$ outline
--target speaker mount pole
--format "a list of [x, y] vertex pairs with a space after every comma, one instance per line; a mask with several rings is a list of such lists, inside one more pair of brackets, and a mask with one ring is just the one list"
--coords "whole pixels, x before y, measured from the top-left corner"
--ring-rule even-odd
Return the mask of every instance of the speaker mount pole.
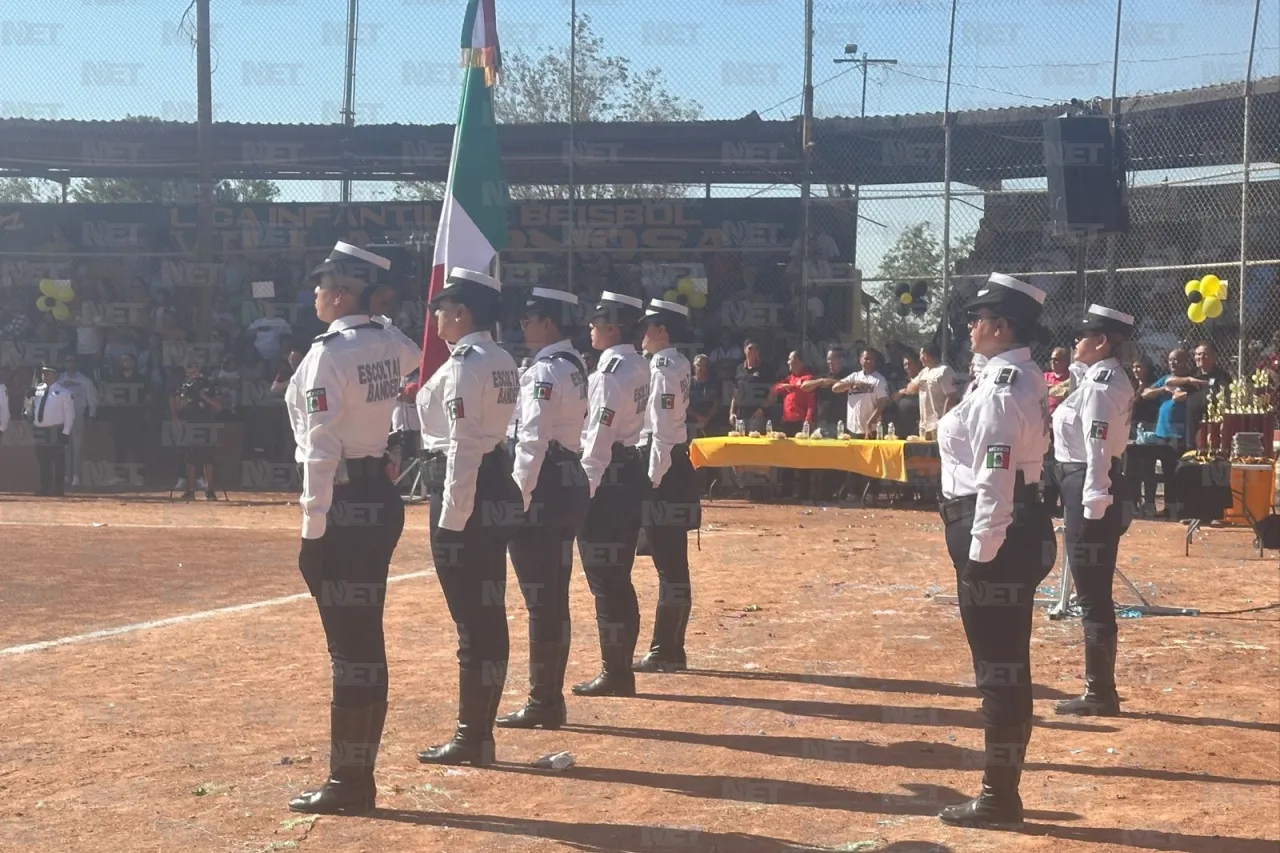
[[1087, 310], [1089, 302], [1087, 280], [1089, 237], [1089, 231], [1076, 231], [1077, 240], [1076, 251], [1077, 299], [1080, 304], [1082, 316]]

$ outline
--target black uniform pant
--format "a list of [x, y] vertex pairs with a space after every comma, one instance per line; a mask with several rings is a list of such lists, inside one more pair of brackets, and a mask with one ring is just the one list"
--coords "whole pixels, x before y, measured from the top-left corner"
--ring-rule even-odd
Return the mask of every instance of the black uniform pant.
[[303, 570], [304, 577], [318, 607], [332, 663], [332, 703], [337, 706], [356, 707], [387, 702], [388, 688], [387, 666], [383, 626], [383, 615], [389, 564], [404, 527], [404, 506], [391, 481], [382, 473], [375, 473], [371, 462], [370, 470], [334, 488], [333, 502], [321, 542], [321, 564]]
[[60, 496], [65, 493], [65, 478], [66, 462], [65, 449], [69, 442], [69, 436], [62, 434], [62, 425], [52, 427], [38, 427], [34, 429], [35, 453], [39, 469], [41, 494]]
[[[511, 562], [528, 610], [532, 691], [545, 684], [554, 696], [535, 696], [531, 698], [551, 700], [557, 698], [571, 639], [569, 589], [573, 565], [573, 542], [581, 529], [587, 514], [590, 500], [589, 485], [579, 457], [565, 450], [553, 448], [544, 459], [524, 523], [517, 527], [510, 543]], [[534, 652], [535, 647], [556, 649], [552, 664]], [[533, 672], [539, 665], [554, 665], [554, 671], [545, 673]]]
[[495, 450], [485, 455], [478, 471], [473, 511], [462, 531], [452, 531], [439, 527], [442, 505], [443, 489], [438, 480], [429, 480], [429, 517], [432, 554], [438, 578], [458, 634], [458, 658], [460, 670], [477, 674], [491, 684], [501, 684], [505, 679], [509, 650], [509, 640], [505, 601], [506, 567], [506, 546], [518, 520], [522, 497], [510, 475], [510, 463], [505, 451]]
[[1080, 606], [1086, 637], [1102, 640], [1115, 636], [1117, 629], [1112, 591], [1113, 579], [1116, 571], [1119, 539], [1128, 526], [1131, 514], [1128, 489], [1119, 459], [1113, 459], [1110, 470], [1113, 501], [1101, 519], [1091, 521], [1084, 518], [1083, 495], [1086, 470], [1083, 463], [1057, 463], [1056, 467], [1064, 504], [1065, 544]]
[[1039, 499], [1019, 499], [1019, 508], [994, 559], [988, 563], [974, 563], [969, 560], [975, 501], [972, 496], [942, 503], [946, 542], [956, 572], [960, 614], [972, 656], [976, 686], [982, 698], [982, 717], [986, 727], [1019, 726], [1032, 717], [1032, 686], [1029, 654], [1035, 591], [1055, 563], [1057, 547], [1051, 517]]
[[633, 450], [615, 451], [614, 460], [605, 473], [593, 498], [578, 540], [579, 554], [588, 583], [594, 598], [603, 656], [606, 664], [629, 668], [639, 629], [638, 598], [631, 578], [641, 521], [641, 502], [650, 489], [645, 462], [638, 450]]
[[673, 448], [670, 467], [659, 484], [642, 503], [642, 521], [659, 581], [659, 604], [687, 605], [692, 601], [688, 555], [688, 531], [700, 527], [700, 503], [697, 497], [694, 470], [688, 457], [687, 444]]

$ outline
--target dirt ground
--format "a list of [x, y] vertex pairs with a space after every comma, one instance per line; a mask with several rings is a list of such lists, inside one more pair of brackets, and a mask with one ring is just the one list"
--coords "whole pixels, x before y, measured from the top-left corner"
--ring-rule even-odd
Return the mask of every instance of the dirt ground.
[[[426, 768], [414, 753], [449, 736], [456, 714], [455, 633], [429, 562], [423, 508], [414, 506], [392, 569], [387, 615], [392, 700], [378, 772], [380, 810], [373, 818], [307, 818], [287, 812], [288, 796], [323, 777], [327, 759], [328, 664], [318, 618], [296, 569], [298, 510], [282, 495], [215, 504], [120, 499], [0, 500], [0, 849], [8, 853], [183, 851], [531, 851], [767, 853], [816, 849], [905, 853], [1164, 850], [1192, 853], [1274, 853], [1280, 849], [1280, 611], [1122, 620], [1118, 671], [1126, 714], [1103, 722], [1055, 717], [1051, 701], [1077, 692], [1083, 669], [1079, 622], [1036, 617], [1033, 654], [1038, 720], [1022, 790], [1030, 822], [1022, 834], [945, 828], [935, 812], [974, 793], [980, 775], [981, 731], [969, 657], [956, 609], [933, 598], [955, 592], [937, 517], [929, 512], [708, 503], [700, 551], [692, 550], [695, 607], [688, 634], [689, 674], [640, 676], [638, 699], [569, 699], [570, 726], [559, 732], [498, 732], [499, 767], [488, 770]], [[1223, 613], [1280, 602], [1276, 554], [1258, 561], [1242, 531], [1207, 530], [1184, 558], [1181, 525], [1139, 521], [1122, 546], [1122, 568], [1152, 601]], [[575, 627], [569, 682], [595, 675], [598, 655], [590, 595], [579, 571], [572, 592]], [[526, 620], [513, 580], [507, 593], [514, 651], [503, 711], [517, 707], [525, 691]], [[635, 574], [648, 640], [656, 581], [650, 560], [639, 558]], [[559, 749], [573, 752], [577, 765], [561, 774], [534, 770], [531, 760]], [[157, 620], [173, 620], [116, 633], [109, 630]]]

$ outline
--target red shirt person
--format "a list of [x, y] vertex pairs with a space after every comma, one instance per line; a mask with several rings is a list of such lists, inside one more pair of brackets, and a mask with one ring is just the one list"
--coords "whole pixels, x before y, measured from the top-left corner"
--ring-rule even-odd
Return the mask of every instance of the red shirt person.
[[802, 384], [813, 379], [812, 373], [805, 368], [798, 351], [792, 351], [788, 358], [789, 375], [783, 381], [776, 384], [773, 389], [782, 404], [783, 431], [791, 435], [797, 434], [805, 421], [816, 424], [816, 396], [813, 391], [802, 390]]

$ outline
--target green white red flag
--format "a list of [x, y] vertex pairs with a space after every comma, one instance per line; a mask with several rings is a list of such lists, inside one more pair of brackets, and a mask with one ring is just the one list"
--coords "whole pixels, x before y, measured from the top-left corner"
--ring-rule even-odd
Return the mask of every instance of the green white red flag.
[[[449, 269], [459, 267], [485, 272], [508, 240], [507, 221], [508, 194], [502, 171], [493, 100], [493, 87], [501, 81], [501, 61], [493, 0], [468, 0], [461, 38], [461, 65], [466, 69], [446, 188], [435, 247], [433, 268], [428, 291], [428, 301], [442, 289]], [[433, 318], [427, 313], [419, 381], [425, 382], [448, 357], [448, 347], [437, 335]]]

